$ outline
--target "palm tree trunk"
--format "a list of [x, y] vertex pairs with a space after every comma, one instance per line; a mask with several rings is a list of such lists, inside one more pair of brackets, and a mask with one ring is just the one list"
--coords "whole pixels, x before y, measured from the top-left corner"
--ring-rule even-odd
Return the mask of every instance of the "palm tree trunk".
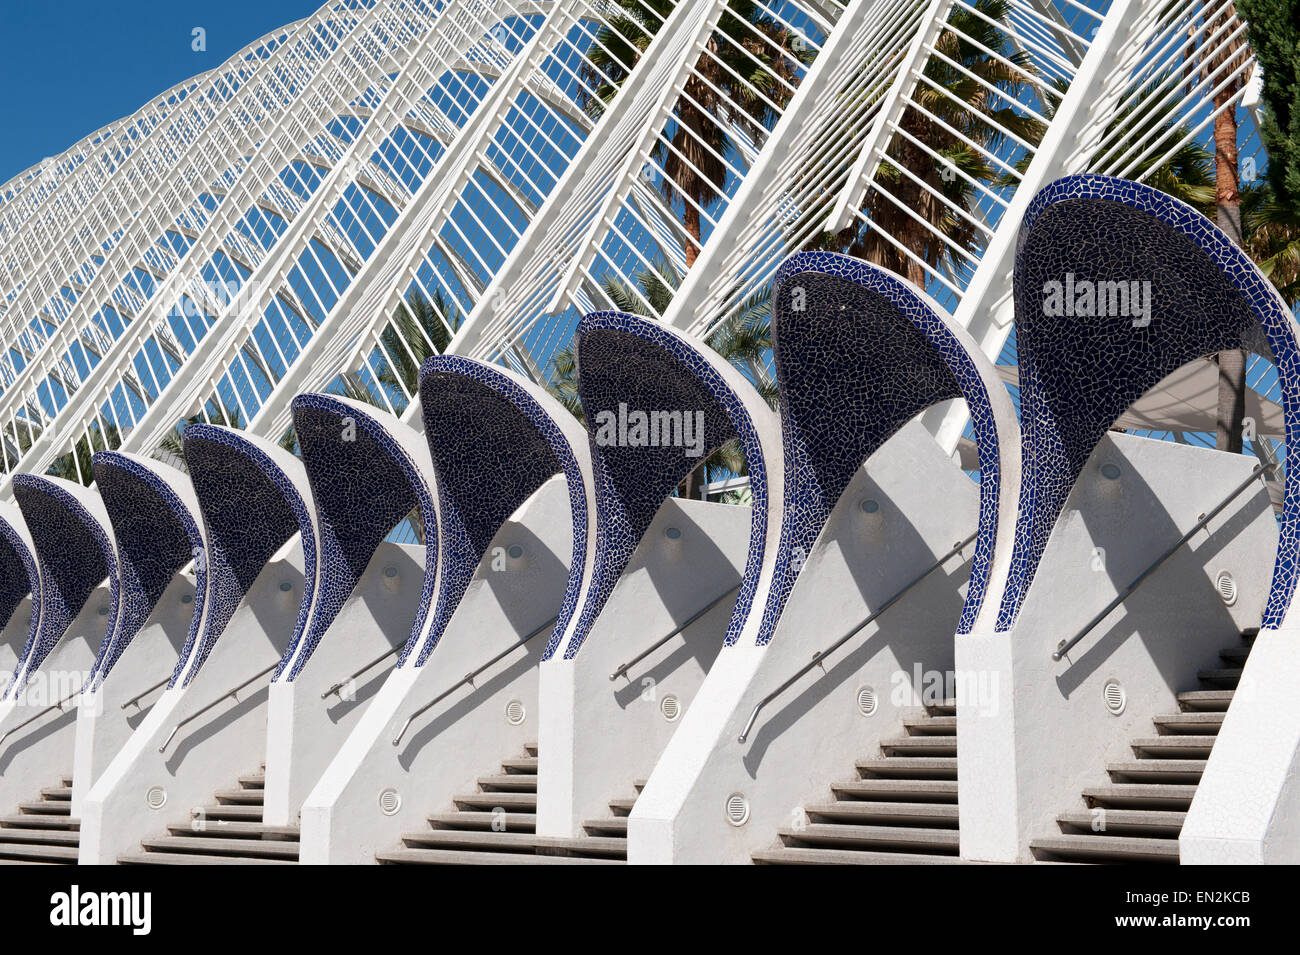
[[[1214, 98], [1215, 109], [1220, 110], [1214, 122], [1215, 172], [1217, 224], [1239, 248], [1244, 245], [1240, 204], [1238, 154], [1238, 125], [1234, 106], [1229, 105], [1237, 91], [1237, 83], [1231, 83]], [[1239, 454], [1243, 448], [1242, 434], [1245, 411], [1246, 352], [1239, 350], [1221, 352], [1217, 357], [1219, 371], [1217, 395], [1216, 448]], [[1222, 14], [1224, 20], [1235, 16], [1235, 10], [1229, 5]]]
[[687, 231], [692, 241], [687, 241], [685, 245], [685, 263], [688, 270], [692, 267], [698, 257], [700, 249], [702, 227], [700, 213], [698, 209], [689, 202], [685, 202], [684, 223]]

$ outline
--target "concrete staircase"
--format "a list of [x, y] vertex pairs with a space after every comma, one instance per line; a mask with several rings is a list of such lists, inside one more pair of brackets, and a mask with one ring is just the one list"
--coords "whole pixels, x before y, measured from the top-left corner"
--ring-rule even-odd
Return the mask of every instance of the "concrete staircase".
[[1031, 841], [1030, 847], [1039, 860], [1090, 863], [1178, 863], [1180, 831], [1258, 629], [1243, 630], [1241, 645], [1220, 651], [1223, 667], [1199, 671], [1201, 689], [1177, 694], [1179, 712], [1153, 717], [1156, 735], [1132, 740], [1133, 759], [1107, 764], [1110, 783], [1083, 790], [1084, 809], [1062, 813], [1056, 820], [1061, 834]]
[[[537, 744], [528, 744], [523, 757], [503, 761], [500, 773], [477, 779], [478, 791], [452, 797], [456, 810], [428, 816], [428, 830], [403, 834], [402, 846], [375, 854], [381, 864], [473, 865], [520, 864], [620, 864], [626, 861], [627, 819], [637, 796], [610, 801], [611, 817], [583, 822], [587, 834], [576, 838], [541, 837], [535, 834], [537, 795]], [[636, 782], [635, 791], [638, 795], [645, 781]]]
[[42, 789], [38, 800], [20, 804], [17, 814], [0, 816], [0, 864], [76, 864], [78, 855], [79, 821], [71, 816], [72, 778], [63, 778], [58, 786]]
[[168, 825], [168, 835], [143, 841], [142, 852], [119, 856], [119, 864], [144, 865], [236, 864], [296, 864], [299, 856], [299, 830], [297, 826], [270, 826], [262, 823], [264, 782], [264, 772], [238, 777], [237, 788], [215, 792], [215, 804], [193, 809], [191, 819]]
[[924, 714], [904, 721], [905, 735], [881, 742], [881, 757], [856, 762], [857, 778], [831, 786], [834, 800], [805, 807], [806, 825], [779, 830], [780, 845], [753, 854], [755, 864], [939, 864], [960, 862], [958, 827], [956, 709], [954, 700], [927, 708]]

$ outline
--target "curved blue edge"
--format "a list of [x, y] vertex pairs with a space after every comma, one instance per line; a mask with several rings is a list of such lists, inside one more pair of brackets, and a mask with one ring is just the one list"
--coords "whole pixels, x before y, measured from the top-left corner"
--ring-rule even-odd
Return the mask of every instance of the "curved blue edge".
[[[99, 451], [92, 458], [92, 472], [112, 525], [117, 548], [121, 608], [116, 622], [102, 642], [89, 688], [99, 688], [127, 647], [147, 621], [175, 574], [194, 560], [196, 584], [187, 644], [191, 643], [201, 622], [206, 588], [206, 562], [195, 559], [205, 546], [196, 518], [163, 477], [149, 467], [119, 452]], [[185, 479], [183, 473], [176, 471], [178, 478]]]
[[[1059, 514], [1086, 461], [1107, 429], [1138, 397], [1185, 363], [1226, 349], [1252, 349], [1274, 360], [1282, 393], [1286, 435], [1286, 476], [1278, 553], [1263, 626], [1279, 626], [1295, 592], [1299, 535], [1300, 488], [1294, 475], [1300, 464], [1300, 359], [1292, 316], [1254, 263], [1211, 222], [1184, 203], [1148, 186], [1105, 176], [1076, 175], [1051, 182], [1031, 201], [1019, 234], [1015, 262], [1015, 317], [1020, 366], [1023, 479], [1012, 564], [996, 627], [1006, 631], [1015, 621]], [[1064, 286], [1067, 276], [1076, 290], [1081, 282], [1139, 282], [1150, 281], [1148, 312], [1084, 318], [1061, 315], [1063, 298], [1051, 282]]]
[[551, 415], [517, 381], [480, 362], [448, 355], [429, 358], [420, 368], [420, 396], [425, 434], [436, 474], [441, 517], [442, 583], [428, 638], [415, 663], [423, 666], [451, 618], [490, 543], [505, 522], [546, 481], [560, 472], [566, 476], [574, 538], [568, 580], [554, 631], [561, 634], [578, 601], [587, 547], [587, 505], [583, 477], [570, 443]]
[[168, 687], [174, 687], [188, 670], [184, 685], [188, 685], [227, 626], [238, 605], [267, 562], [292, 535], [301, 533], [304, 564], [304, 587], [294, 632], [303, 629], [312, 603], [316, 574], [317, 548], [310, 510], [290, 477], [263, 450], [236, 431], [212, 425], [192, 424], [185, 429], [182, 438], [185, 458], [202, 513], [206, 534], [207, 609], [200, 628], [193, 628], [180, 656]]
[[972, 356], [925, 297], [907, 281], [867, 262], [835, 253], [807, 252], [791, 256], [778, 268], [772, 283], [774, 354], [780, 398], [785, 465], [785, 503], [774, 579], [757, 639], [759, 646], [769, 642], [800, 570], [792, 555], [810, 553], [833, 508], [862, 463], [913, 417], [940, 401], [962, 397], [969, 410], [980, 463], [979, 523], [968, 592], [957, 632], [966, 633], [972, 628], [987, 588], [996, 537], [1001, 468], [997, 429], [988, 391]]
[[[694, 467], [727, 441], [738, 436], [750, 471], [752, 502], [751, 529], [745, 568], [725, 640], [733, 643], [744, 624], [758, 584], [766, 541], [768, 486], [764, 456], [755, 427], [744, 403], [700, 349], [654, 322], [625, 313], [606, 311], [588, 314], [579, 323], [576, 334], [580, 399], [587, 418], [595, 487], [597, 523], [592, 580], [563, 656], [569, 660], [577, 653], [659, 507]], [[621, 403], [631, 410], [699, 412], [704, 422], [702, 454], [691, 457], [683, 447], [626, 447], [598, 441], [597, 417], [606, 411], [616, 416]], [[549, 659], [557, 650], [562, 631], [557, 627], [543, 657]]]
[[120, 596], [115, 545], [108, 532], [74, 495], [55, 481], [38, 475], [21, 473], [13, 477], [14, 493], [36, 550], [42, 584], [39, 626], [30, 635], [14, 674], [16, 684], [20, 673], [35, 671], [63, 637], [97, 586], [107, 578], [111, 587], [105, 638], [110, 634], [117, 615]]
[[[437, 516], [422, 470], [380, 420], [367, 411], [329, 394], [300, 394], [292, 400], [294, 424], [313, 497], [320, 550], [317, 590], [308, 625], [296, 629], [275, 678], [287, 671], [290, 682], [296, 678], [363, 575], [378, 546], [402, 519], [419, 504], [425, 538], [426, 562], [418, 611], [400, 659], [404, 658], [421, 633], [434, 590], [438, 544]], [[345, 441], [344, 418], [356, 424]]]
[[23, 534], [6, 519], [0, 516], [0, 598], [4, 599], [0, 606], [0, 627], [7, 626], [14, 611], [26, 595], [31, 594], [32, 614], [24, 644], [24, 653], [20, 654], [10, 678], [0, 689], [0, 699], [5, 699], [20, 675], [26, 650], [32, 646], [39, 628], [42, 587], [38, 563]]

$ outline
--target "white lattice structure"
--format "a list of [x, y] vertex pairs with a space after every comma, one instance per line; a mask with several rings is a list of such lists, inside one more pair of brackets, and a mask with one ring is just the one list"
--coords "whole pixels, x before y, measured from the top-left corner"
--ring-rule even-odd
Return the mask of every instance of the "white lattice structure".
[[[1245, 27], [1221, 0], [761, 0], [743, 5], [720, 0], [390, 0], [330, 3], [0, 187], [0, 437], [0, 496], [9, 496], [13, 473], [51, 471], [89, 483], [88, 450], [111, 446], [149, 455], [185, 419], [237, 424], [273, 441], [284, 435], [294, 394], [345, 385], [410, 418], [413, 365], [448, 338], [451, 351], [504, 363], [539, 380], [582, 314], [631, 295], [641, 312], [707, 335], [763, 292], [782, 257], [835, 235], [893, 258], [966, 326], [989, 355], [1010, 360], [1010, 273], [1016, 222], [1038, 187], [1067, 172], [1098, 171], [1144, 180], [1189, 142], [1206, 143], [1216, 114], [1241, 105], [1254, 64], [1241, 50]], [[963, 408], [934, 411], [930, 427], [952, 448], [966, 423]], [[432, 305], [442, 329], [399, 320], [415, 292]], [[1243, 111], [1244, 158], [1259, 150], [1249, 111]], [[916, 210], [925, 203], [947, 214], [945, 228]], [[916, 129], [943, 130], [941, 149]], [[1271, 387], [1264, 367], [1253, 384]]]

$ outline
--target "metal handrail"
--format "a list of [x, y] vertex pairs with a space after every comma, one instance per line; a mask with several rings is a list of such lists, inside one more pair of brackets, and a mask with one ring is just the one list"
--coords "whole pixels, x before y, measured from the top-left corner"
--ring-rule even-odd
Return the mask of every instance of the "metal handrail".
[[1061, 641], [1052, 655], [1053, 661], [1058, 661], [1140, 586], [1150, 576], [1188, 542], [1216, 516], [1220, 513], [1261, 475], [1266, 475], [1275, 467], [1270, 464], [1261, 464], [1252, 470], [1251, 475], [1211, 511], [1201, 515], [1197, 523], [1143, 571], [1080, 630], [1073, 638]]
[[163, 753], [177, 733], [184, 726], [198, 718], [224, 701], [229, 698], [237, 699], [237, 694], [243, 689], [274, 670], [280, 665], [278, 660], [241, 683], [229, 691], [177, 723], [159, 748], [159, 753]]
[[338, 692], [358, 677], [388, 657], [398, 653], [405, 644], [399, 644], [364, 665], [343, 680], [334, 684], [321, 694], [321, 700], [325, 700], [331, 695]]
[[736, 584], [712, 600], [665, 636], [625, 663], [619, 666], [609, 677], [609, 681], [614, 681], [620, 676], [626, 676], [627, 670], [647, 657], [685, 630], [728, 596], [739, 589], [743, 581]]
[[962, 549], [974, 541], [978, 531], [955, 544], [953, 548], [938, 559], [922, 573], [908, 583], [882, 604], [865, 619], [825, 649], [817, 651], [810, 662], [804, 666], [774, 690], [761, 699], [754, 707], [738, 739], [738, 744], [745, 742], [761, 710], [792, 686], [807, 673], [823, 663], [824, 659], [884, 613], [915, 587], [940, 568], [952, 557], [961, 553]]
[[156, 690], [165, 686], [170, 682], [171, 676], [169, 675], [122, 704], [120, 709], [124, 710], [133, 705], [137, 705], [142, 698], [148, 695]]
[[515, 650], [523, 646], [539, 634], [553, 626], [558, 619], [557, 615], [496, 655], [476, 669], [466, 675], [442, 693], [412, 713], [402, 725], [392, 743], [394, 747], [399, 745], [404, 735], [414, 720], [464, 685], [472, 685], [475, 678]]
[[47, 707], [26, 720], [0, 733], [0, 743], [13, 733], [34, 722], [56, 708], [63, 712], [64, 704], [76, 698], [80, 695], [80, 690]]

